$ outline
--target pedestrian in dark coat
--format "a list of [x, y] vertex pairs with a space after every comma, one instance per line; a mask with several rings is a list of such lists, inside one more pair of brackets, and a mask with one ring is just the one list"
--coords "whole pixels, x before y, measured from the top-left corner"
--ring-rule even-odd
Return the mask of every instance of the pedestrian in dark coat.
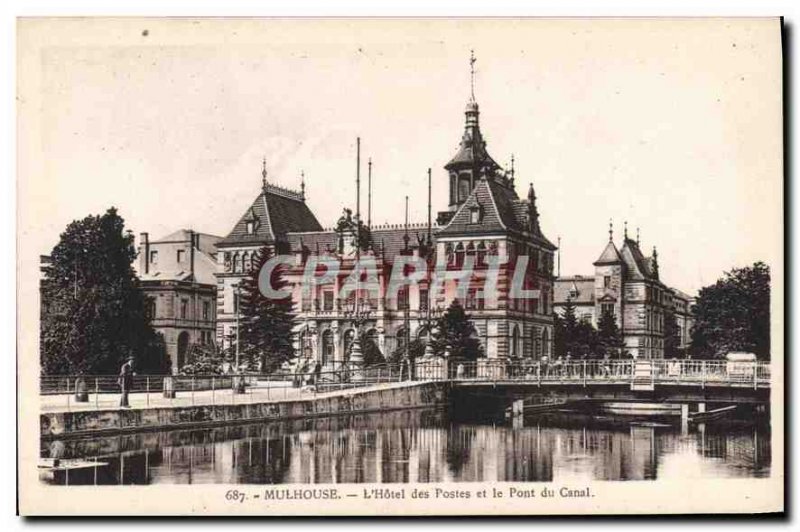
[[118, 381], [121, 391], [120, 408], [130, 408], [128, 399], [129, 393], [133, 385], [133, 379], [134, 373], [133, 369], [134, 359], [133, 357], [129, 357], [126, 362], [122, 365]]

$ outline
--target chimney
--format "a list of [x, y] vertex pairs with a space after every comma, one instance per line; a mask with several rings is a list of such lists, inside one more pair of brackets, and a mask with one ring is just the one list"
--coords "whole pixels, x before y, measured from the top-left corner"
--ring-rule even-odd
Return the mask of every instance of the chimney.
[[149, 260], [150, 250], [149, 237], [147, 232], [141, 232], [140, 235], [140, 270], [145, 274], [149, 274]]
[[187, 232], [189, 233], [190, 255], [190, 272], [192, 276], [192, 281], [194, 281], [194, 272], [195, 252], [196, 234], [192, 229]]

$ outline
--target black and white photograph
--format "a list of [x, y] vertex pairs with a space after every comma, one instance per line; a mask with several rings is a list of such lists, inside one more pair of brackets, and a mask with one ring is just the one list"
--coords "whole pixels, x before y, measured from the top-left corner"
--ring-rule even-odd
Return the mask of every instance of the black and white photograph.
[[20, 511], [24, 514], [255, 515], [467, 515], [782, 512], [784, 477], [783, 21], [779, 18], [29, 18], [17, 19], [18, 357]]

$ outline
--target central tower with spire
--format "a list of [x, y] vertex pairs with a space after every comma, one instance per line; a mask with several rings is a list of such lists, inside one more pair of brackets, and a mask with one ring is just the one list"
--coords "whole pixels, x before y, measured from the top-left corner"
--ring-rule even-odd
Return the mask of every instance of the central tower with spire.
[[[470, 194], [479, 180], [485, 178], [493, 180], [506, 187], [513, 187], [512, 182], [500, 166], [487, 152], [486, 143], [481, 132], [479, 122], [479, 106], [475, 98], [475, 66], [476, 58], [471, 50], [470, 59], [470, 96], [465, 109], [465, 128], [457, 152], [445, 166], [449, 177], [449, 194], [448, 211], [452, 213], [458, 210]], [[448, 218], [448, 213], [440, 213], [440, 224]]]

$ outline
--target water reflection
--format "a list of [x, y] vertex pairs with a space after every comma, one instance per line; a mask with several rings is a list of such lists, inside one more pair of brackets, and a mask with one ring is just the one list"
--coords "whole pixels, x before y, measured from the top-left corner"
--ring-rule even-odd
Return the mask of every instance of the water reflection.
[[679, 425], [592, 417], [573, 414], [526, 419], [524, 426], [450, 422], [443, 412], [416, 410], [372, 415], [361, 415], [309, 421], [237, 426], [193, 431], [172, 431], [42, 443], [41, 455], [97, 461], [97, 465], [42, 475], [44, 482], [59, 484], [251, 483], [256, 484], [303, 483], [372, 483], [585, 480], [631, 480], [665, 478], [768, 477], [771, 457], [769, 428], [744, 421], [727, 421], [698, 426], [682, 433]]

